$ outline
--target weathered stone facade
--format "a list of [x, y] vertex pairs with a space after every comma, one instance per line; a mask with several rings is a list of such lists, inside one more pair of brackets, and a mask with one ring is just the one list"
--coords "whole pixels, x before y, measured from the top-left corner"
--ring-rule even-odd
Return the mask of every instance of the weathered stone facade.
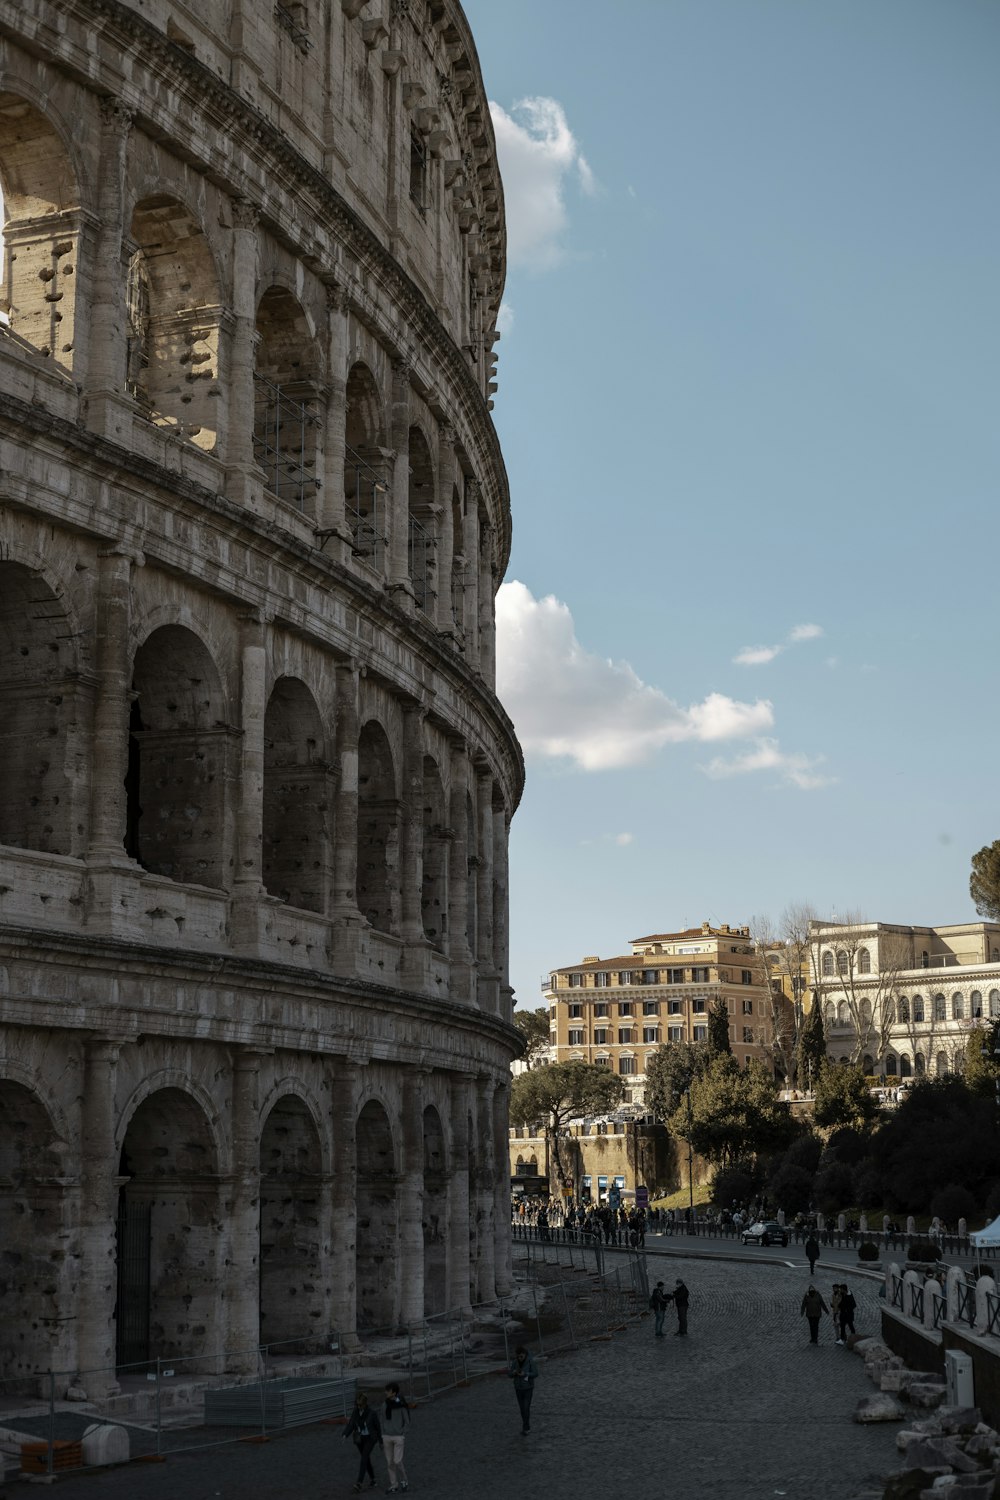
[[508, 1280], [507, 1085], [516, 1042], [507, 972], [507, 835], [524, 774], [513, 730], [494, 695], [494, 596], [509, 553], [509, 496], [492, 420], [495, 321], [504, 275], [503, 203], [485, 94], [467, 21], [453, 0], [340, 0], [274, 5], [272, 0], [0, 0], [0, 144], [6, 308], [0, 326], [0, 1376], [79, 1370], [91, 1397], [113, 1386], [116, 1363], [230, 1350], [229, 1367], [252, 1366], [257, 1343], [398, 1325], [491, 1296]]

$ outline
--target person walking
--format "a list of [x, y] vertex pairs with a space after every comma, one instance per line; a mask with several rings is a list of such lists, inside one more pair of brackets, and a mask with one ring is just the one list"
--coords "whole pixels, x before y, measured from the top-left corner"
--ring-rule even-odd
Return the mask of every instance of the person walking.
[[837, 1343], [842, 1343], [839, 1333], [839, 1311], [844, 1288], [839, 1284], [834, 1284], [832, 1288], [830, 1308], [834, 1329], [834, 1336]]
[[806, 1316], [810, 1332], [810, 1342], [817, 1345], [819, 1341], [819, 1329], [821, 1315], [829, 1311], [825, 1302], [818, 1290], [811, 1283], [802, 1300], [800, 1315]]
[[650, 1299], [650, 1307], [654, 1313], [654, 1337], [664, 1337], [663, 1328], [666, 1310], [671, 1299], [665, 1291], [663, 1280], [657, 1282]]
[[398, 1382], [391, 1382], [384, 1387], [385, 1403], [380, 1416], [383, 1450], [386, 1459], [389, 1483], [386, 1494], [408, 1491], [408, 1483], [403, 1461], [405, 1436], [409, 1423], [409, 1409], [401, 1394]]
[[537, 1377], [537, 1369], [532, 1357], [524, 1346], [518, 1346], [508, 1368], [508, 1376], [513, 1380], [515, 1393], [522, 1420], [522, 1436], [527, 1435], [530, 1430], [530, 1411], [535, 1381]]
[[675, 1336], [687, 1336], [687, 1322], [689, 1299], [689, 1293], [685, 1283], [679, 1277], [676, 1282], [672, 1298], [677, 1313], [678, 1325]]
[[848, 1330], [853, 1337], [856, 1333], [854, 1322], [854, 1315], [857, 1305], [854, 1296], [846, 1285], [842, 1285], [839, 1309], [840, 1334], [839, 1341], [843, 1345], [846, 1341]]
[[814, 1276], [815, 1272], [815, 1266], [820, 1254], [820, 1247], [816, 1239], [814, 1234], [811, 1233], [807, 1239], [804, 1246], [804, 1250], [809, 1262], [810, 1276]]
[[381, 1426], [377, 1412], [369, 1407], [365, 1393], [358, 1393], [349, 1419], [343, 1434], [344, 1438], [352, 1437], [358, 1452], [359, 1460], [358, 1478], [353, 1487], [354, 1492], [360, 1492], [365, 1486], [366, 1477], [370, 1490], [376, 1487], [376, 1479], [371, 1461], [371, 1454], [382, 1440]]

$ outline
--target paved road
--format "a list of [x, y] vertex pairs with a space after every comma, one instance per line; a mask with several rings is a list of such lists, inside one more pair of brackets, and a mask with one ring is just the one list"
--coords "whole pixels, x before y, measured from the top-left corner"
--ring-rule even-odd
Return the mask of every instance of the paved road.
[[[606, 1342], [594, 1343], [541, 1365], [530, 1436], [522, 1439], [513, 1391], [503, 1377], [488, 1378], [416, 1410], [406, 1448], [411, 1492], [423, 1500], [508, 1500], [511, 1495], [573, 1500], [606, 1488], [635, 1500], [658, 1500], [683, 1488], [721, 1500], [851, 1500], [896, 1467], [893, 1426], [858, 1427], [849, 1420], [857, 1399], [870, 1392], [860, 1359], [835, 1346], [828, 1323], [820, 1347], [810, 1346], [798, 1306], [808, 1278], [800, 1264], [792, 1268], [761, 1259], [742, 1263], [670, 1256], [659, 1261], [667, 1282], [682, 1274], [692, 1292], [689, 1337], [653, 1340], [651, 1318]], [[280, 1438], [265, 1446], [234, 1445], [148, 1467], [133, 1467], [60, 1481], [56, 1500], [329, 1500], [351, 1494], [355, 1455], [337, 1427], [316, 1427]], [[853, 1285], [860, 1304], [859, 1330], [878, 1330], [877, 1285], [859, 1280]], [[840, 1272], [816, 1277], [825, 1295]], [[381, 1485], [385, 1467], [377, 1456]]]

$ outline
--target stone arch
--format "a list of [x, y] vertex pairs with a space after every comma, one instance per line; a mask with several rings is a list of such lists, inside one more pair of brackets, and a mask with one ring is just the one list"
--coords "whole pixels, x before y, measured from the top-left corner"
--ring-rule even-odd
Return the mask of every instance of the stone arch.
[[357, 1325], [359, 1329], [388, 1329], [394, 1322], [398, 1305], [397, 1282], [398, 1224], [396, 1188], [397, 1178], [393, 1137], [388, 1113], [380, 1101], [369, 1099], [360, 1111], [356, 1123], [357, 1192], [356, 1275]]
[[220, 1328], [218, 1287], [223, 1268], [217, 1261], [222, 1240], [218, 1196], [218, 1153], [211, 1123], [194, 1095], [179, 1087], [167, 1086], [147, 1092], [131, 1113], [121, 1143], [117, 1246], [116, 1350], [118, 1367], [145, 1363], [155, 1356], [183, 1357], [219, 1347]]
[[267, 893], [303, 910], [323, 912], [326, 907], [330, 851], [329, 827], [328, 774], [322, 719], [313, 696], [299, 679], [281, 676], [274, 685], [265, 713], [262, 840], [262, 875]]
[[458, 878], [465, 878], [467, 883], [467, 925], [466, 932], [469, 949], [474, 961], [478, 954], [477, 941], [478, 919], [478, 871], [480, 863], [479, 830], [474, 801], [471, 792], [466, 796], [466, 827], [468, 858], [467, 871], [458, 872]]
[[192, 632], [183, 626], [165, 625], [153, 631], [136, 653], [134, 662], [127, 790], [126, 851], [149, 871], [179, 881], [221, 888], [225, 875], [225, 786], [228, 778], [232, 733], [225, 722], [225, 701], [219, 672], [205, 644]]
[[0, 562], [0, 793], [0, 843], [57, 854], [82, 853], [84, 838], [84, 745], [89, 714], [79, 680], [79, 654], [75, 628], [65, 604], [42, 575], [19, 562]]
[[380, 572], [385, 570], [387, 507], [387, 486], [385, 480], [385, 424], [384, 407], [376, 380], [368, 366], [357, 361], [349, 371], [346, 389], [346, 436], [344, 482], [346, 513], [355, 555], [364, 559]]
[[297, 1093], [286, 1093], [277, 1099], [267, 1113], [260, 1133], [260, 1342], [267, 1344], [323, 1333], [321, 1200], [322, 1196], [322, 1153], [319, 1131], [309, 1107]]
[[885, 1061], [885, 1070], [887, 1077], [896, 1077], [897, 1073], [897, 1058], [893, 1053], [887, 1053]]
[[81, 217], [80, 178], [68, 143], [71, 133], [56, 127], [48, 101], [38, 108], [29, 91], [19, 87], [0, 89], [0, 206], [3, 212], [3, 307], [0, 320], [37, 352], [67, 372], [73, 370]]
[[899, 1072], [901, 1078], [907, 1078], [912, 1076], [912, 1066], [909, 1054], [904, 1052], [899, 1055]]
[[32, 1087], [10, 1077], [0, 1078], [0, 1221], [3, 1225], [3, 1273], [0, 1277], [0, 1381], [27, 1378], [47, 1369], [58, 1368], [68, 1355], [63, 1345], [65, 1307], [74, 1300], [76, 1257], [65, 1252], [70, 1229], [64, 1182], [67, 1171], [67, 1143], [57, 1133], [51, 1112]]
[[434, 467], [427, 438], [420, 426], [412, 425], [409, 430], [408, 547], [408, 571], [413, 588], [416, 609], [433, 616], [437, 597], [436, 554], [438, 535], [438, 513]]
[[453, 625], [456, 631], [461, 631], [464, 627], [464, 597], [467, 580], [464, 535], [464, 515], [462, 497], [457, 486], [453, 486], [451, 500], [453, 549], [450, 585], [451, 595], [451, 614]]
[[936, 1056], [936, 1072], [939, 1077], [947, 1075], [950, 1071], [948, 1055], [944, 1050], [939, 1050]]
[[221, 396], [219, 385], [219, 334], [222, 310], [219, 278], [212, 246], [192, 211], [175, 196], [160, 192], [141, 198], [134, 206], [131, 222], [132, 251], [127, 280], [128, 339], [126, 388], [153, 423], [172, 430], [207, 451], [216, 447]]
[[273, 285], [265, 291], [258, 305], [256, 325], [258, 341], [254, 375], [254, 458], [264, 471], [266, 488], [279, 499], [310, 515], [316, 514], [318, 436], [320, 427], [320, 357], [312, 325], [297, 298], [285, 286]]
[[422, 916], [424, 937], [438, 950], [444, 952], [447, 936], [447, 872], [451, 832], [447, 827], [446, 801], [441, 777], [435, 759], [425, 755], [423, 765], [423, 813]]
[[399, 832], [400, 810], [394, 762], [388, 737], [377, 720], [369, 720], [361, 730], [358, 748], [359, 803], [358, 808], [357, 905], [363, 916], [379, 931], [397, 934], [399, 927]]
[[423, 1178], [424, 1316], [433, 1316], [447, 1310], [447, 1161], [444, 1134], [440, 1115], [435, 1105], [427, 1105], [423, 1112]]

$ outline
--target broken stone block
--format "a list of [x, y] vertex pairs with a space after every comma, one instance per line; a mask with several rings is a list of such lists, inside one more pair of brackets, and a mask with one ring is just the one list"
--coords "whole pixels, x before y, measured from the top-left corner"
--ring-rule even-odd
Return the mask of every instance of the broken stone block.
[[903, 1420], [906, 1414], [902, 1405], [895, 1397], [887, 1393], [880, 1393], [860, 1399], [855, 1410], [854, 1421], [861, 1423], [867, 1423]]
[[911, 1404], [923, 1408], [931, 1408], [942, 1405], [946, 1395], [946, 1389], [944, 1385], [934, 1385], [921, 1383], [911, 1385], [906, 1393]]

